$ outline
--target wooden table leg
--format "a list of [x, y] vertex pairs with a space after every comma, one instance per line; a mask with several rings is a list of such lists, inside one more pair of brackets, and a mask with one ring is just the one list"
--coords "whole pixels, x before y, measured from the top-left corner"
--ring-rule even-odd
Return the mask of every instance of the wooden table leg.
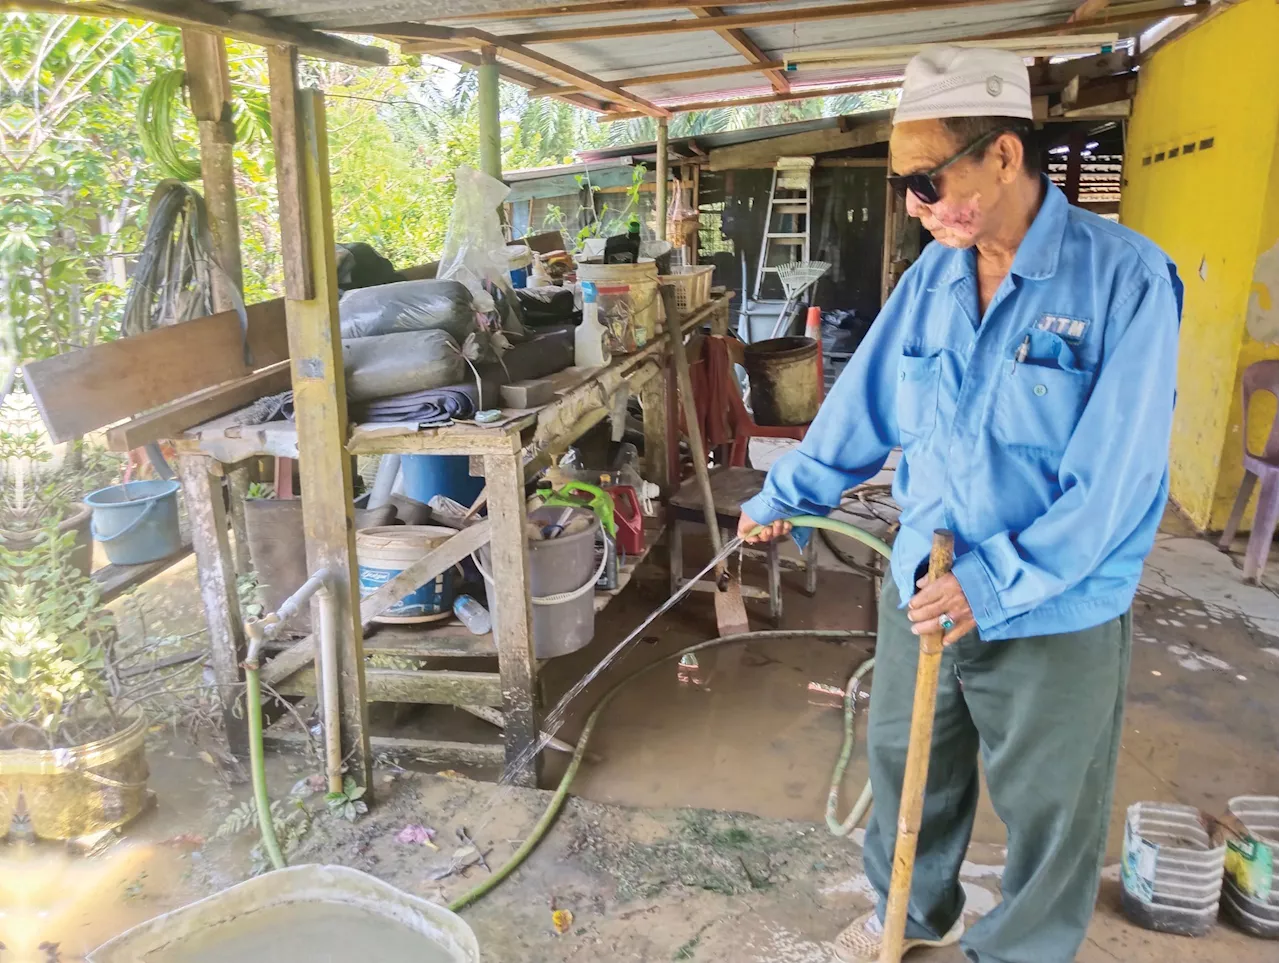
[[236, 572], [242, 574], [252, 571], [252, 564], [249, 551], [245, 505], [249, 488], [249, 471], [247, 465], [242, 464], [226, 470], [229, 497], [232, 532], [234, 536], [234, 559]]
[[247, 755], [247, 732], [242, 715], [237, 717], [233, 709], [241, 694], [242, 673], [239, 665], [246, 652], [236, 586], [236, 580], [221, 478], [213, 473], [213, 459], [203, 455], [182, 454], [178, 456], [177, 470], [182, 484], [193, 547], [197, 562], [199, 588], [209, 630], [211, 662], [223, 709], [229, 747], [236, 755]]
[[536, 786], [540, 759], [535, 757], [526, 767], [516, 768], [519, 758], [537, 738], [536, 713], [534, 702], [536, 663], [533, 650], [531, 590], [524, 533], [525, 503], [523, 468], [519, 451], [483, 456], [491, 528], [490, 557], [494, 581], [490, 603], [498, 652], [505, 724], [504, 741], [508, 780], [519, 785]]
[[644, 471], [646, 480], [656, 485], [660, 490], [662, 497], [669, 497], [673, 491], [670, 474], [670, 423], [668, 399], [668, 372], [664, 370], [643, 384], [640, 389], [645, 443]]

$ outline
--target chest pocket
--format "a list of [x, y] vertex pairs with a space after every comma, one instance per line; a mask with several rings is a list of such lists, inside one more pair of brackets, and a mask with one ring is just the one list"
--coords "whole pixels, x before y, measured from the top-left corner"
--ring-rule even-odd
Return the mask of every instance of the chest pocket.
[[1044, 364], [1020, 363], [1005, 369], [999, 380], [994, 404], [993, 431], [996, 439], [1008, 446], [1060, 453], [1067, 446], [1087, 400], [1093, 378], [1090, 372], [1062, 368]]
[[920, 441], [928, 437], [936, 426], [938, 405], [940, 372], [938, 356], [924, 357], [904, 355], [899, 358], [898, 389], [896, 403], [898, 424], [904, 448], [908, 440]]

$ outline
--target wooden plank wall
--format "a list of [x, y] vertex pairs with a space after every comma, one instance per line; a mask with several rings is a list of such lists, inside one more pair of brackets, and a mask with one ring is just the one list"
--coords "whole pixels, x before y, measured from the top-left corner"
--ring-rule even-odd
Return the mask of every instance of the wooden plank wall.
[[24, 367], [23, 376], [53, 441], [63, 442], [203, 390], [241, 378], [289, 358], [284, 300], [277, 299], [248, 306], [248, 340], [253, 366], [245, 365], [240, 317], [234, 312], [225, 312], [157, 329], [134, 337], [114, 341], [36, 361]]

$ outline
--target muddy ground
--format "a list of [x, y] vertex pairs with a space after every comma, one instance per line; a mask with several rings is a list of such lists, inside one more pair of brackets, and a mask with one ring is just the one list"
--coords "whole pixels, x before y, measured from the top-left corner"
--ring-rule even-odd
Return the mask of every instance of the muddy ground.
[[[544, 844], [514, 877], [464, 914], [479, 935], [486, 959], [507, 963], [612, 960], [699, 960], [717, 963], [810, 963], [828, 959], [827, 941], [871, 900], [858, 843], [831, 838], [820, 820], [842, 725], [833, 693], [870, 649], [865, 640], [841, 644], [795, 640], [722, 650], [689, 667], [657, 670], [618, 698], [601, 722], [572, 800]], [[1241, 936], [1224, 923], [1198, 941], [1138, 930], [1121, 917], [1115, 870], [1124, 808], [1137, 800], [1175, 800], [1220, 813], [1231, 795], [1277, 791], [1277, 607], [1272, 566], [1270, 590], [1242, 586], [1232, 560], [1170, 523], [1156, 546], [1136, 606], [1133, 666], [1104, 885], [1081, 963], [1275, 960], [1276, 946]], [[8, 890], [2, 925], [10, 956], [49, 940], [68, 961], [127, 926], [244, 878], [252, 867], [252, 828], [242, 829], [247, 788], [226, 773], [216, 741], [202, 733], [194, 742], [176, 717], [159, 720], [148, 747], [157, 805], [124, 833], [101, 841], [92, 859], [69, 855], [63, 848], [17, 842], [0, 851], [0, 886]], [[487, 875], [476, 865], [435, 880], [462, 847], [455, 832], [464, 826], [494, 867], [504, 861], [535, 822], [550, 794], [404, 770], [413, 760], [379, 760], [371, 812], [352, 825], [324, 813], [323, 797], [304, 786], [315, 765], [307, 756], [270, 755], [273, 797], [285, 799], [295, 787], [310, 826], [290, 858], [354, 866], [427, 898], [449, 900]], [[805, 627], [869, 627], [873, 611], [869, 584], [833, 567], [823, 572], [816, 600], [788, 587], [784, 624]], [[545, 674], [548, 701], [665, 596], [665, 570], [653, 563], [614, 604], [589, 650], [551, 664]], [[149, 636], [166, 638], [164, 652], [200, 647], [201, 614], [190, 561], [146, 588]], [[972, 917], [998, 901], [1004, 828], [983, 798], [963, 881]], [[690, 601], [665, 620], [604, 680], [715, 633], [706, 598]], [[483, 724], [446, 708], [375, 714], [384, 731], [492, 737]], [[407, 825], [432, 828], [439, 850], [395, 839]], [[200, 678], [197, 662], [164, 684], [177, 693]], [[845, 798], [866, 778], [860, 751], [854, 751]], [[573, 912], [573, 925], [561, 936], [551, 927], [552, 906]], [[928, 963], [961, 960], [956, 950], [912, 956]], [[563, 763], [551, 757], [542, 784], [552, 785]], [[575, 737], [578, 721], [571, 717], [560, 735]]]

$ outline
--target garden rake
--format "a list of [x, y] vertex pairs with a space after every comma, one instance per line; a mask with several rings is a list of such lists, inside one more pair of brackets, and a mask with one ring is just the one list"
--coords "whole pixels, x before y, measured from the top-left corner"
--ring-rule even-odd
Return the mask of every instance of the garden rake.
[[833, 266], [827, 261], [793, 261], [777, 266], [776, 270], [786, 298], [781, 312], [771, 334], [771, 338], [776, 338], [781, 335], [790, 315], [794, 303]]

